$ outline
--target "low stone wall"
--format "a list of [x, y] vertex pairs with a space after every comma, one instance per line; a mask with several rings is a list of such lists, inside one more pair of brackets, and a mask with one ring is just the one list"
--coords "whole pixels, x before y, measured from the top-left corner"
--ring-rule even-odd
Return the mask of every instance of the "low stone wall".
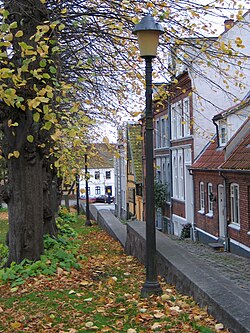
[[[223, 277], [215, 270], [207, 265], [198, 258], [191, 257], [184, 253], [182, 248], [158, 231], [156, 231], [157, 245], [157, 264], [158, 274], [162, 276], [167, 282], [175, 286], [178, 291], [182, 293], [193, 297], [198, 304], [203, 307], [207, 306], [208, 312], [214, 316], [218, 321], [223, 323], [226, 327], [230, 328], [230, 332], [235, 333], [250, 333], [250, 317], [249, 294], [238, 288], [229, 280]], [[127, 254], [132, 255], [138, 258], [140, 262], [145, 263], [145, 258], [144, 254], [146, 245], [145, 238], [145, 223], [136, 221], [128, 223], [127, 228], [127, 238], [125, 246], [125, 250]]]

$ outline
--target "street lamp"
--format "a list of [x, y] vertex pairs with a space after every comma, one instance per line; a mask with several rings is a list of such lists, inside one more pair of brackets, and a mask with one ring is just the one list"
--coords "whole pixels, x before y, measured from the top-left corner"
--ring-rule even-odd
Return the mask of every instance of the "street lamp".
[[140, 56], [145, 59], [146, 87], [146, 101], [145, 124], [145, 140], [146, 170], [145, 180], [146, 200], [146, 280], [141, 291], [141, 297], [147, 297], [153, 294], [158, 295], [162, 294], [162, 290], [157, 278], [156, 251], [155, 211], [154, 184], [153, 137], [153, 122], [152, 99], [152, 59], [156, 57], [157, 47], [159, 43], [159, 37], [164, 31], [161, 25], [155, 21], [151, 14], [148, 14], [142, 18], [141, 22], [137, 24], [133, 30], [133, 34], [137, 35], [140, 51]]
[[90, 220], [89, 202], [88, 183], [88, 179], [89, 177], [87, 165], [87, 154], [83, 155], [85, 156], [85, 184], [86, 200], [86, 219], [85, 226], [92, 226], [92, 224]]

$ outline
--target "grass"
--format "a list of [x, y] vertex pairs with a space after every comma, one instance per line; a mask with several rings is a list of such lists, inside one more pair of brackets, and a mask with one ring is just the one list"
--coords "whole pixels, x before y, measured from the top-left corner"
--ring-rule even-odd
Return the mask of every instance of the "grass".
[[[89, 227], [84, 226], [85, 220], [81, 217], [74, 226], [78, 233], [78, 240], [81, 254], [80, 269], [73, 269], [69, 272], [60, 268], [54, 276], [38, 276], [29, 278], [25, 283], [13, 289], [9, 284], [0, 285], [0, 333], [46, 332], [59, 333], [104, 332], [137, 333], [141, 332], [176, 333], [211, 333], [216, 332], [216, 322], [204, 309], [200, 309], [191, 298], [177, 293], [174, 287], [160, 281], [164, 292], [162, 296], [145, 299], [140, 299], [140, 291], [145, 279], [143, 266], [134, 258], [125, 254], [121, 246], [111, 238], [96, 225]], [[222, 329], [220, 333], [229, 332]]]

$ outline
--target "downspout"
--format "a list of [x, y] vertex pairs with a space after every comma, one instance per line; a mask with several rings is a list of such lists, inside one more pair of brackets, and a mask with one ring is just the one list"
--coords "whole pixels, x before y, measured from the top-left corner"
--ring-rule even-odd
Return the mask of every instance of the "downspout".
[[173, 230], [174, 232], [172, 225], [173, 225], [172, 218], [172, 200], [173, 192], [172, 173], [172, 150], [170, 149], [171, 141], [171, 106], [170, 97], [169, 95], [167, 100], [168, 106], [168, 121], [169, 119], [168, 125], [169, 123], [168, 130], [168, 137], [169, 155], [170, 169], [169, 182], [169, 186], [170, 204], [169, 208], [170, 220], [170, 234], [173, 234]]
[[[197, 241], [197, 237], [196, 226], [194, 218], [194, 211], [193, 213], [193, 219], [191, 229], [191, 239], [195, 242]], [[195, 204], [196, 200], [194, 186], [193, 171], [190, 167], [189, 172], [189, 173], [192, 177], [192, 183], [193, 199], [194, 204], [193, 207]]]

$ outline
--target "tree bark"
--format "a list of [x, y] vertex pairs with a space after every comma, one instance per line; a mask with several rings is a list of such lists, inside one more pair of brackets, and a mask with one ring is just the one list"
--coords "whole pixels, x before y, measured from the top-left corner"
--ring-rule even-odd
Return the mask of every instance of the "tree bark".
[[25, 258], [32, 260], [38, 260], [43, 252], [43, 195], [42, 186], [43, 182], [42, 173], [42, 161], [38, 154], [35, 154], [32, 160], [33, 164], [23, 156], [17, 159], [11, 158], [8, 164], [9, 175], [10, 193], [8, 204], [9, 216], [9, 230], [8, 237], [9, 251], [8, 266], [12, 261], [19, 263]]
[[[26, 109], [22, 110], [14, 106], [1, 105], [1, 120], [4, 134], [3, 153], [7, 160], [8, 172], [8, 184], [5, 193], [5, 199], [8, 203], [9, 219], [9, 230], [7, 240], [9, 248], [9, 255], [7, 266], [14, 262], [19, 263], [26, 258], [30, 260], [38, 260], [43, 252], [44, 211], [43, 174], [43, 163], [45, 155], [40, 146], [44, 139], [41, 133], [41, 128], [42, 124], [34, 122], [33, 117], [33, 111], [29, 109], [26, 102]], [[23, 38], [13, 38], [13, 57], [9, 59], [10, 67], [17, 69], [21, 66], [23, 61], [19, 42], [23, 41], [28, 44], [36, 47], [35, 41], [31, 38], [37, 31], [36, 27], [48, 19], [46, 8], [39, 0], [5, 0], [5, 7], [10, 13], [8, 19], [8, 23], [17, 22], [17, 28], [13, 31], [14, 35], [16, 30], [23, 30]], [[35, 98], [37, 94], [35, 89], [42, 88], [43, 83], [37, 80], [32, 74], [32, 69], [39, 68], [39, 55], [35, 60], [30, 63], [29, 70], [23, 74], [26, 80], [26, 85], [17, 90], [18, 95], [23, 97], [24, 101]], [[28, 134], [33, 137], [34, 141], [27, 141]], [[9, 125], [15, 121], [19, 126], [13, 127]], [[13, 156], [13, 152], [17, 152], [19, 156]], [[9, 85], [13, 84], [10, 80]]]

